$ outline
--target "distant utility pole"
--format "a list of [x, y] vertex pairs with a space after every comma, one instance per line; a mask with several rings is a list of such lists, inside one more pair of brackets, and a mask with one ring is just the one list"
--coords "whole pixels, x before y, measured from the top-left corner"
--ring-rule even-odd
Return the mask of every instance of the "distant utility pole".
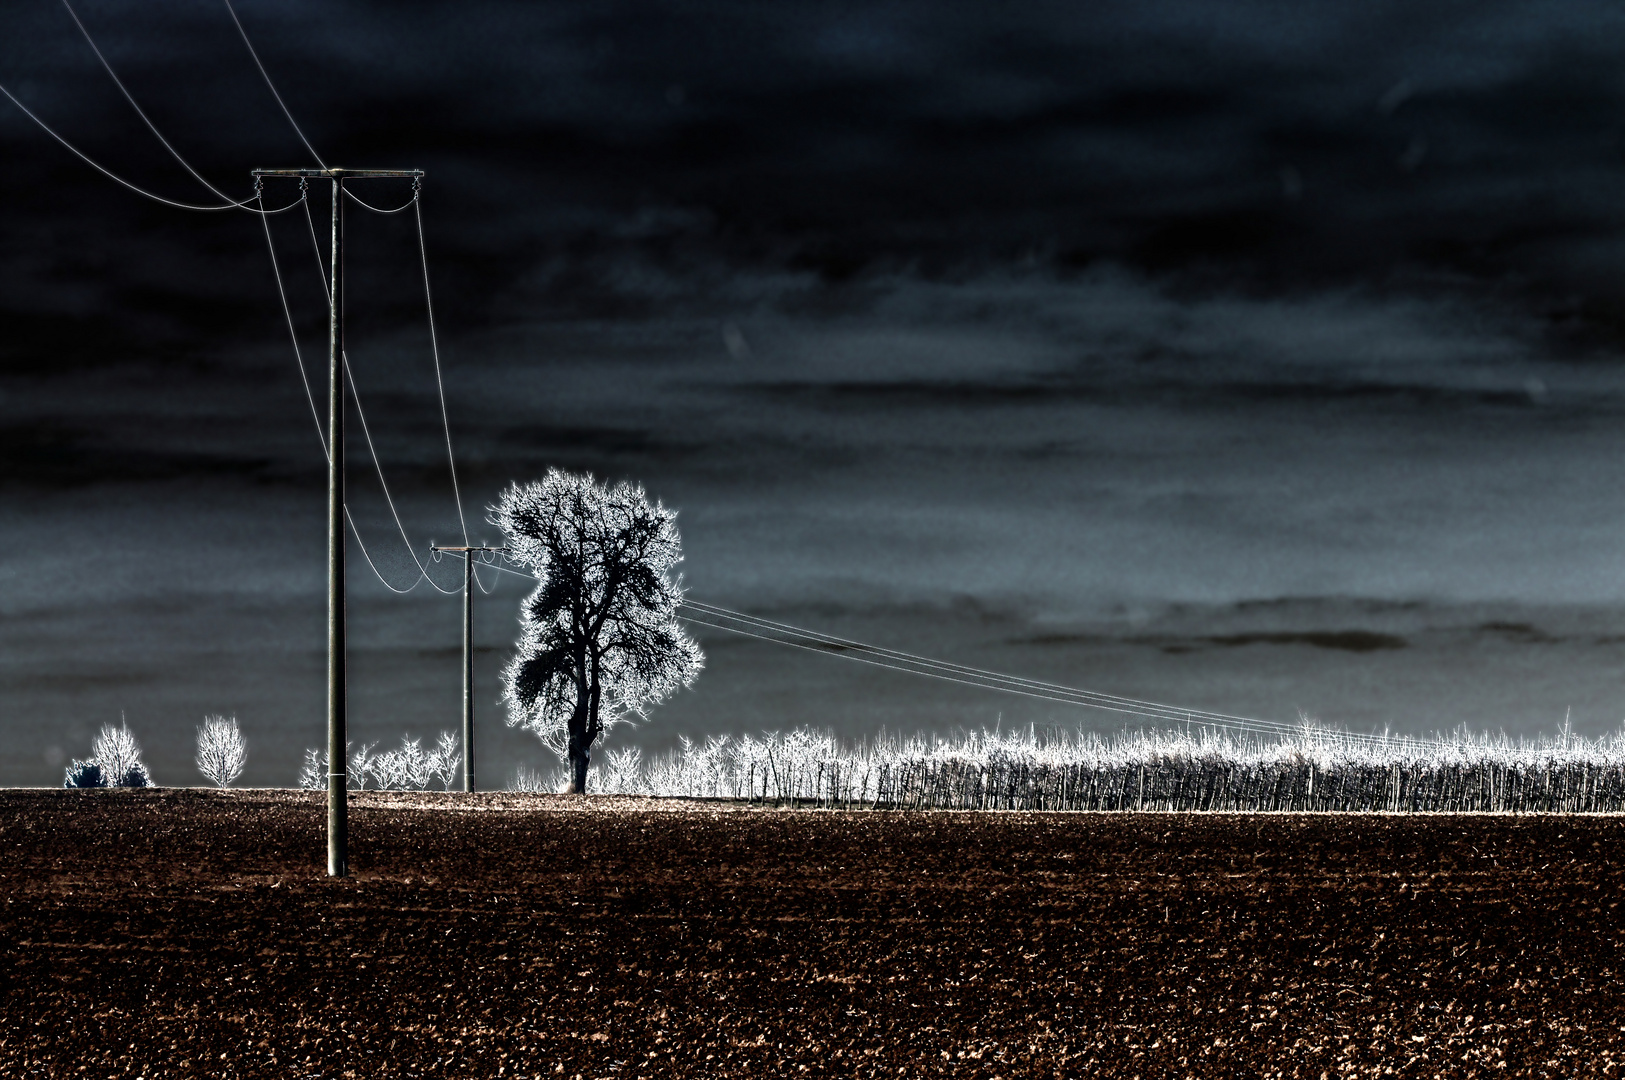
[[463, 595], [463, 762], [462, 791], [471, 793], [476, 789], [474, 755], [474, 686], [472, 652], [473, 648], [472, 613], [472, 590], [475, 552], [506, 552], [506, 547], [474, 546], [447, 546], [431, 545], [431, 550], [463, 553], [465, 564]]
[[341, 877], [347, 875], [347, 802], [346, 678], [344, 456], [345, 404], [343, 362], [343, 216], [344, 184], [347, 179], [395, 178], [422, 179], [422, 170], [366, 170], [298, 168], [252, 170], [253, 177], [324, 178], [332, 181], [332, 223], [331, 228], [329, 410], [328, 441], [329, 472], [328, 525], [328, 876]]

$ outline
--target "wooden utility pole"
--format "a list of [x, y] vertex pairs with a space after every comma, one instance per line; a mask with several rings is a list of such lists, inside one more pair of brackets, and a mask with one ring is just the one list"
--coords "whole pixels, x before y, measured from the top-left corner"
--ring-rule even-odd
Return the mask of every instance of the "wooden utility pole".
[[465, 563], [463, 594], [463, 720], [462, 733], [463, 757], [462, 790], [469, 793], [477, 789], [474, 756], [474, 682], [473, 671], [472, 588], [474, 577], [474, 552], [502, 552], [509, 549], [481, 545], [475, 546], [435, 546], [431, 550], [462, 553]]
[[253, 177], [326, 178], [332, 182], [332, 204], [329, 332], [328, 523], [328, 876], [341, 877], [347, 875], [347, 765], [346, 704], [345, 519], [344, 422], [345, 418], [343, 312], [343, 214], [344, 186], [346, 179], [395, 178], [422, 179], [422, 170], [297, 169], [253, 169]]

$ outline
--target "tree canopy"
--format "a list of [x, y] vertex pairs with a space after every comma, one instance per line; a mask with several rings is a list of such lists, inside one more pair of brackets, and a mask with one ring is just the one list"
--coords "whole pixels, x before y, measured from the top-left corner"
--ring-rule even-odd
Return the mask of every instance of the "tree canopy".
[[539, 585], [522, 603], [516, 655], [502, 673], [510, 724], [530, 729], [571, 765], [571, 791], [584, 793], [592, 745], [615, 724], [647, 716], [648, 709], [694, 681], [703, 665], [703, 655], [676, 617], [684, 592], [671, 570], [682, 558], [675, 511], [649, 501], [640, 485], [599, 483], [591, 476], [550, 469], [542, 481], [509, 487], [492, 510], [490, 520], [504, 532], [511, 559], [533, 570]]

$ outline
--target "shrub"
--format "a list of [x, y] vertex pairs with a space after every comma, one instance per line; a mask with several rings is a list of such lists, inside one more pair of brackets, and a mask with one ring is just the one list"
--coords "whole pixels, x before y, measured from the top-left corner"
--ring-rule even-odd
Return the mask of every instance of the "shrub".
[[[358, 752], [348, 744], [347, 782], [350, 789], [365, 790], [369, 779], [381, 790], [426, 790], [432, 780], [439, 780], [443, 789], [449, 790], [457, 776], [461, 758], [456, 737], [451, 732], [441, 732], [435, 748], [424, 750], [417, 739], [403, 736], [400, 748], [376, 754], [372, 752], [377, 744], [364, 744]], [[328, 758], [325, 752], [307, 748], [299, 779], [299, 787], [309, 790], [325, 790], [327, 786]]]
[[117, 787], [140, 788], [155, 786], [152, 782], [146, 766], [143, 762], [138, 761], [126, 769], [117, 779], [113, 786]]
[[66, 770], [64, 788], [103, 788], [109, 786], [100, 766], [94, 759], [86, 761], [75, 759]]

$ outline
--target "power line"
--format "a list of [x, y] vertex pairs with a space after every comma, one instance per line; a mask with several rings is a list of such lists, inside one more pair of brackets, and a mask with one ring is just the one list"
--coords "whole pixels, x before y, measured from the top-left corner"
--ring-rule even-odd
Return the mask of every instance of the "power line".
[[[1106, 711], [1139, 716], [1149, 719], [1167, 719], [1163, 714], [1101, 704], [1078, 701], [1006, 686], [996, 686], [981, 682], [932, 671], [907, 668], [855, 653], [850, 654], [834, 653], [847, 659], [890, 670], [925, 676], [956, 684], [1001, 691], [1031, 698], [1065, 704], [1084, 705]], [[756, 639], [829, 655], [832, 651], [826, 647], [761, 634], [691, 616], [681, 616], [685, 621]], [[1202, 726], [1217, 726], [1198, 722]]]
[[[420, 212], [417, 216], [419, 240], [435, 372], [455, 499], [465, 543], [468, 537], [452, 451], [436, 333], [434, 324], [425, 248]], [[427, 579], [437, 591], [450, 596], [455, 590], [443, 589], [429, 577], [424, 563], [417, 555], [403, 527], [366, 422], [355, 380], [346, 353], [343, 359], [346, 375], [349, 381], [368, 446], [385, 497], [405, 545], [420, 570], [421, 579]], [[322, 265], [320, 244], [315, 232], [307, 200], [305, 214], [313, 252], [318, 264], [318, 273], [326, 298], [332, 299], [326, 271]]]
[[[275, 249], [268, 219], [263, 216], [261, 218], [273, 271], [306, 397], [309, 404], [324, 458], [328, 456], [326, 439], [303, 360], [302, 353]], [[300, 201], [305, 202], [306, 191], [301, 187]]]
[[[324, 459], [330, 461], [330, 455], [304, 362], [273, 241], [267, 220], [262, 217], [269, 255], [281, 300], [301, 379], [311, 411], [318, 439]], [[384, 576], [370, 555], [347, 504], [344, 509], [347, 525], [369, 567], [386, 589], [398, 594], [410, 593], [429, 575], [420, 564], [420, 577], [405, 588], [397, 587]], [[353, 377], [350, 383], [354, 392]]]
[[68, 0], [59, 0], [98, 60], [117, 88], [148, 129], [184, 170], [215, 196], [228, 200], [235, 208], [248, 209], [248, 201], [236, 201], [216, 187], [191, 166], [159, 130], [137, 102], [106, 58]]
[[[1063, 695], [1027, 687], [1019, 678], [999, 676], [993, 680], [961, 676], [954, 665], [939, 663], [922, 666], [910, 666], [890, 661], [881, 654], [834, 642], [813, 632], [766, 634], [685, 614], [685, 621], [764, 641], [834, 656], [902, 673], [919, 675], [953, 683], [1063, 704], [1087, 707], [1151, 719], [1231, 728], [1252, 729], [1255, 722], [1196, 720], [1196, 714], [1165, 707], [1138, 708], [1128, 704]], [[685, 606], [699, 608], [685, 600]]]
[[388, 506], [404, 544], [420, 572], [422, 580], [426, 580], [436, 591], [446, 595], [456, 594], [457, 589], [444, 589], [428, 574], [425, 564], [420, 560], [407, 535], [389, 488], [362, 407], [351, 368], [346, 353], [343, 357], [344, 371], [354, 399], [358, 418]]
[[[751, 636], [856, 659], [898, 670], [956, 681], [972, 679], [974, 685], [1111, 711], [1126, 711], [1175, 723], [1211, 725], [1277, 735], [1294, 734], [1302, 729], [1297, 725], [1169, 705], [1019, 677], [889, 649], [854, 640], [816, 632], [707, 604], [685, 600], [683, 605], [711, 617], [736, 621], [768, 633], [759, 634], [698, 619], [694, 621]], [[1348, 733], [1347, 737], [1357, 740], [1382, 741], [1382, 736]], [[801, 641], [783, 641], [784, 635]]]
[[[710, 618], [682, 615], [685, 621], [746, 637], [850, 660], [898, 672], [1046, 701], [1126, 715], [1177, 725], [1246, 732], [1277, 737], [1302, 733], [1303, 726], [1170, 705], [1055, 684], [929, 658], [822, 633], [695, 601], [683, 600], [683, 606]], [[1339, 732], [1338, 737], [1365, 744], [1391, 741], [1383, 736], [1356, 732]], [[493, 569], [534, 582], [536, 577], [498, 565]], [[1442, 745], [1433, 740], [1407, 737], [1406, 741], [1422, 745]], [[731, 625], [716, 618], [744, 624]]]
[[465, 545], [469, 543], [468, 532], [464, 515], [449, 429], [449, 419], [443, 383], [441, 362], [438, 347], [438, 338], [434, 317], [433, 303], [426, 252], [426, 245], [420, 204], [415, 193], [414, 204], [424, 284], [429, 331], [447, 451], [452, 483]]
[[303, 133], [277, 90], [235, 11], [230, 0], [223, 0], [228, 12], [263, 79], [289, 123], [307, 150], [323, 169], [327, 168], [326, 164]]
[[[690, 609], [756, 629], [685, 616], [692, 623], [792, 647], [837, 655], [887, 669], [1043, 700], [1189, 725], [1244, 730], [1279, 735], [1299, 730], [1291, 725], [1213, 712], [1192, 710], [1013, 676], [839, 638], [697, 602], [684, 602]], [[333, 451], [324, 438], [266, 217], [303, 204], [319, 268], [322, 260], [302, 180], [299, 200], [275, 211], [266, 211], [258, 183], [252, 200], [235, 201], [201, 175], [162, 134], [119, 77], [68, 0], [60, 1], [107, 74], [149, 131], [185, 171], [225, 203], [217, 206], [184, 203], [149, 192], [105, 168], [62, 137], [2, 85], [0, 91], [51, 137], [95, 169], [135, 193], [177, 209], [207, 212], [240, 209], [260, 215], [302, 381], [325, 457], [331, 462]], [[437, 385], [454, 494], [465, 545], [468, 537], [451, 440], [429, 276], [418, 186], [415, 181], [411, 199], [391, 210], [372, 205], [338, 184], [334, 188], [371, 212], [392, 216], [413, 207], [415, 213]], [[344, 375], [356, 400], [357, 412], [385, 499], [404, 544], [421, 575], [403, 590], [389, 582], [371, 559], [347, 505], [343, 507], [346, 522], [368, 564], [383, 585], [397, 593], [411, 592], [423, 580], [443, 594], [456, 593], [436, 583], [408, 538], [391, 493], [361, 403], [347, 354], [341, 352]], [[323, 168], [327, 167], [297, 124], [267, 72], [229, 0], [223, 1], [258, 70], [296, 134]], [[476, 579], [474, 560], [468, 559], [465, 582]], [[1344, 733], [1347, 738], [1377, 740], [1381, 737]], [[331, 291], [324, 271], [321, 281], [331, 303]], [[528, 578], [504, 567], [487, 564], [500, 571]]]
[[[133, 191], [175, 208], [202, 211], [243, 209], [261, 216], [284, 212], [298, 205], [304, 205], [314, 250], [320, 267], [321, 254], [309, 213], [306, 182], [301, 180], [299, 200], [273, 211], [265, 211], [258, 178], [254, 198], [246, 201], [233, 200], [211, 183], [188, 162], [162, 133], [136, 100], [105, 56], [68, 0], [60, 1], [101, 65], [127, 102], [150, 132], [189, 174], [212, 193], [229, 202], [218, 207], [183, 203], [157, 195], [127, 181], [88, 157], [47, 125], [4, 87], [0, 87], [7, 97], [57, 141], [105, 175]], [[434, 323], [421, 212], [419, 208], [416, 219], [438, 393], [460, 526], [466, 543], [468, 537], [451, 444], [436, 330]], [[443, 589], [432, 578], [407, 537], [374, 446], [346, 354], [343, 359], [347, 379], [356, 398], [357, 411], [384, 495], [407, 550], [420, 572], [419, 580], [427, 580], [438, 591], [448, 595], [456, 591]], [[331, 454], [320, 431], [320, 422], [298, 344], [287, 296], [267, 223], [265, 232], [280, 297], [293, 339], [303, 384], [316, 421], [324, 455]], [[229, 0], [225, 0], [228, 11], [263, 78], [295, 132], [319, 163], [326, 167], [297, 124], [260, 60]], [[339, 189], [365, 208], [378, 213], [393, 214], [418, 205], [419, 181], [414, 179], [412, 199], [394, 210], [385, 210], [371, 205], [343, 187]], [[386, 587], [397, 592], [411, 591], [418, 582], [402, 590], [386, 580], [368, 555], [368, 564]], [[332, 300], [325, 272], [322, 276], [324, 293]]]
[[722, 617], [778, 633], [785, 633], [812, 640], [832, 652], [857, 651], [912, 665], [921, 665], [981, 679], [989, 679], [1030, 689], [1098, 700], [1109, 704], [1157, 710], [1170, 718], [1182, 720], [1196, 715], [1248, 724], [1269, 724], [1285, 728], [1291, 726], [1250, 718], [1191, 710], [1029, 679], [934, 659], [823, 633], [810, 631], [784, 623], [694, 601], [684, 601], [685, 605], [715, 617]]
[[350, 199], [373, 213], [386, 216], [400, 213], [412, 207], [417, 201], [417, 194], [415, 190], [411, 198], [400, 206], [393, 209], [384, 209], [371, 205], [347, 189], [343, 193]]
[[[460, 492], [449, 429], [449, 415], [446, 404], [437, 332], [435, 323], [420, 198], [420, 181], [414, 180], [411, 200], [396, 210], [384, 210], [372, 206], [345, 188], [344, 192], [361, 205], [377, 213], [394, 214], [411, 205], [415, 213], [424, 285], [427, 316], [449, 466], [459, 520], [465, 546], [470, 543]], [[298, 125], [266, 70], [233, 7], [230, 0], [223, 0], [264, 81], [297, 135], [324, 170], [327, 166]], [[307, 200], [305, 206], [307, 221], [320, 269], [320, 247], [316, 240]], [[325, 272], [322, 276], [324, 293], [328, 290]], [[301, 180], [301, 192], [303, 196], [306, 184]], [[478, 583], [478, 576], [475, 572], [474, 577]]]
[[125, 179], [104, 166], [83, 152], [56, 131], [25, 105], [3, 85], [0, 85], [0, 92], [24, 114], [63, 147], [100, 173], [129, 190], [150, 200], [177, 209], [196, 212], [217, 212], [243, 208], [235, 201], [220, 205], [204, 205], [181, 202], [152, 192]]

